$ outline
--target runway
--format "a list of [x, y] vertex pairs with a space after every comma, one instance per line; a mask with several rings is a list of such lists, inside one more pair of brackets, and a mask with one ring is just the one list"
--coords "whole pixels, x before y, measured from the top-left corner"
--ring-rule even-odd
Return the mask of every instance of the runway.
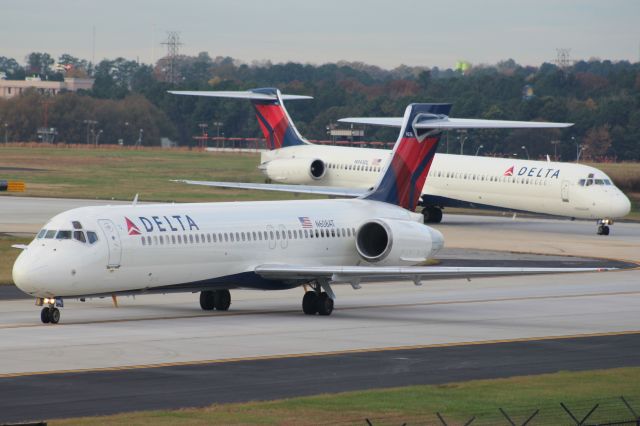
[[[416, 288], [411, 282], [366, 284], [356, 292], [349, 286], [336, 286], [336, 309], [331, 317], [309, 317], [300, 313], [301, 289], [277, 292], [235, 291], [230, 312], [205, 313], [198, 308], [197, 294], [154, 295], [120, 299], [120, 308], [114, 308], [110, 299], [66, 302], [58, 327], [39, 323], [39, 309], [28, 299], [0, 301], [0, 394], [14, 396], [0, 400], [0, 421], [28, 420], [40, 412], [48, 418], [156, 408], [168, 408], [261, 398], [270, 398], [420, 383], [440, 383], [484, 377], [498, 377], [573, 369], [607, 368], [640, 364], [637, 354], [639, 339], [640, 269], [609, 272], [490, 278], [435, 280]], [[590, 257], [640, 261], [640, 224], [616, 222], [609, 237], [596, 236], [594, 223], [558, 220], [448, 215], [437, 227], [443, 232], [449, 249], [441, 255], [443, 263], [514, 262], [577, 262], [596, 264]], [[14, 226], [37, 230], [47, 218], [38, 209]], [[12, 227], [3, 208], [0, 212], [0, 226]], [[56, 393], [39, 394], [37, 388], [44, 385]], [[1, 197], [0, 203], [11, 202], [19, 197]], [[20, 396], [29, 395], [28, 406], [21, 404]], [[176, 383], [169, 393], [162, 387]]]
[[440, 384], [455, 381], [508, 377], [517, 375], [550, 373], [558, 371], [576, 371], [599, 368], [604, 364], [610, 367], [639, 366], [640, 360], [636, 355], [640, 349], [640, 334], [617, 335], [490, 343], [484, 344], [341, 353], [321, 356], [290, 357], [128, 370], [57, 374], [16, 378], [0, 378], [3, 396], [0, 400], [0, 422], [9, 422], [111, 414], [131, 410], [135, 400], [135, 410], [172, 409], [222, 403], [268, 400], [317, 394], [424, 384]]

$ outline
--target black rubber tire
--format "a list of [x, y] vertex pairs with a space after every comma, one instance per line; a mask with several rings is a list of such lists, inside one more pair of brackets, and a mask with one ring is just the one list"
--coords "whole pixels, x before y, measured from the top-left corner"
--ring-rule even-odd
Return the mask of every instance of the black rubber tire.
[[424, 223], [441, 223], [443, 214], [441, 209], [434, 207], [425, 207], [422, 211], [422, 212], [424, 219]]
[[329, 296], [326, 292], [322, 292], [317, 302], [318, 311], [319, 315], [324, 316], [328, 316], [333, 312], [334, 304], [333, 300]]
[[55, 324], [59, 323], [60, 317], [60, 313], [59, 309], [55, 308], [50, 308], [49, 311], [50, 323]]
[[599, 225], [597, 229], [597, 235], [603, 235], [604, 233], [604, 227], [603, 225]]
[[442, 221], [443, 213], [441, 209], [437, 208], [432, 208], [431, 217], [431, 223], [439, 223]]
[[219, 290], [215, 292], [215, 309], [221, 311], [226, 311], [229, 309], [231, 302], [231, 296], [229, 290]]
[[319, 298], [315, 291], [307, 291], [303, 297], [302, 306], [303, 312], [308, 315], [315, 315], [318, 311], [318, 302]]
[[602, 235], [609, 235], [610, 231], [610, 230], [609, 226], [604, 226], [603, 229]]
[[41, 319], [42, 323], [46, 323], [44, 324], [50, 323], [51, 320], [50, 315], [49, 313], [50, 309], [49, 307], [43, 307], [41, 311]]
[[215, 305], [215, 295], [213, 291], [201, 291], [200, 294], [200, 305], [203, 310], [205, 310], [209, 311], [214, 309]]

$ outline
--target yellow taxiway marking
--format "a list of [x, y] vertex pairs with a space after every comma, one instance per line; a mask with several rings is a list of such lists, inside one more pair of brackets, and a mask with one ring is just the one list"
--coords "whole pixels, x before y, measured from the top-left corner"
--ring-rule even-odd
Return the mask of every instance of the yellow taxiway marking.
[[[439, 301], [416, 303], [385, 304], [375, 305], [351, 306], [341, 307], [335, 311], [361, 310], [375, 308], [398, 308], [405, 307], [407, 308], [425, 306], [490, 303], [503, 302], [512, 302], [534, 300], [559, 299], [564, 299], [594, 297], [609, 296], [640, 295], [640, 291], [624, 291], [620, 292], [584, 293], [581, 294], [549, 295], [503, 298]], [[168, 316], [154, 317], [110, 319], [78, 322], [66, 322], [62, 324], [50, 325], [52, 324], [30, 323], [0, 325], [0, 330], [5, 329], [44, 327], [59, 327], [63, 326], [131, 322], [190, 319], [195, 318], [257, 315], [296, 313], [300, 311], [297, 309], [286, 309], [282, 310], [269, 310], [221, 312], [202, 314]], [[108, 309], [112, 307], [102, 306], [100, 308]]]
[[194, 366], [208, 364], [220, 364], [247, 361], [258, 361], [310, 357], [380, 352], [450, 347], [470, 346], [512, 343], [532, 342], [554, 340], [564, 340], [580, 338], [632, 335], [640, 335], [640, 330], [631, 330], [627, 331], [592, 333], [552, 336], [545, 336], [521, 338], [472, 341], [419, 345], [411, 345], [341, 350], [335, 351], [301, 353], [297, 354], [285, 354], [216, 359], [147, 364], [77, 369], [23, 372], [0, 374], [0, 379], [5, 378], [62, 374], [73, 374], [95, 372], [109, 372], [142, 369], [150, 369], [167, 367]]

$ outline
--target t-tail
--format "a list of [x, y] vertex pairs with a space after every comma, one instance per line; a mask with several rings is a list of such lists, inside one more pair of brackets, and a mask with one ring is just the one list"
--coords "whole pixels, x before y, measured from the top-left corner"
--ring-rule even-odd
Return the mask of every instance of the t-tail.
[[438, 119], [449, 114], [452, 104], [437, 104], [423, 103], [421, 104], [411, 104], [406, 108], [399, 136], [393, 150], [392, 157], [372, 191], [362, 198], [366, 199], [380, 201], [398, 205], [411, 211], [415, 209], [436, 152], [442, 132], [438, 129], [431, 129], [424, 126], [429, 120]]
[[170, 91], [169, 93], [181, 95], [216, 97], [244, 99], [249, 99], [253, 104], [258, 122], [266, 142], [267, 148], [271, 150], [292, 146], [310, 144], [307, 140], [303, 138], [295, 126], [282, 101], [287, 100], [313, 99], [309, 96], [281, 94], [277, 88], [258, 88], [247, 91]]

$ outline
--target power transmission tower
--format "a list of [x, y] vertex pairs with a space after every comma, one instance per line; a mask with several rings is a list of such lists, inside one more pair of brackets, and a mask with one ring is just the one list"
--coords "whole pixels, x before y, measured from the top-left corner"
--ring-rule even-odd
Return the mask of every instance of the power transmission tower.
[[572, 61], [570, 57], [570, 53], [571, 49], [569, 48], [556, 48], [557, 57], [555, 62], [558, 67], [564, 70], [568, 69], [572, 65]]
[[179, 53], [180, 46], [182, 45], [179, 32], [175, 31], [168, 31], [166, 41], [160, 44], [166, 45], [167, 51], [167, 71], [166, 73], [167, 77], [167, 81], [171, 83], [176, 83], [178, 75], [177, 74], [176, 64]]

